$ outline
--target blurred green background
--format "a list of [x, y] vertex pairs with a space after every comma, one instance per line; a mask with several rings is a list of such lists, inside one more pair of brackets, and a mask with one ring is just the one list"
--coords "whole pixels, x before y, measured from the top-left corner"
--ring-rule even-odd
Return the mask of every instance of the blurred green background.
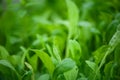
[[[65, 25], [68, 18], [67, 9], [66, 5], [65, 0], [1, 0], [0, 3], [0, 44], [6, 47], [8, 51], [12, 54], [13, 54], [19, 51], [20, 50], [19, 47], [22, 46], [28, 47], [32, 45], [36, 38], [36, 36], [37, 34], [43, 36], [49, 37], [60, 34], [62, 37], [66, 37], [68, 34], [68, 30], [66, 26]], [[109, 0], [104, 1], [102, 0], [73, 0], [76, 4], [79, 10], [79, 21], [78, 25], [82, 32], [80, 32], [84, 34], [79, 38], [84, 38], [82, 37], [83, 35], [85, 39], [83, 40], [89, 45], [85, 46], [91, 48], [88, 50], [92, 51], [91, 50], [93, 51], [100, 46], [100, 45], [105, 44], [109, 41], [113, 34], [116, 28], [114, 27], [110, 27], [109, 25], [113, 20], [113, 26], [118, 24], [119, 22], [119, 11], [120, 7], [119, 4], [119, 0], [113, 0], [109, 1]], [[91, 45], [92, 42], [94, 42], [95, 43]], [[40, 46], [38, 44], [34, 46]], [[118, 21], [116, 20], [113, 19], [118, 19]], [[81, 29], [83, 26], [83, 30]], [[16, 48], [14, 51], [14, 47]], [[105, 36], [108, 35], [107, 37]]]

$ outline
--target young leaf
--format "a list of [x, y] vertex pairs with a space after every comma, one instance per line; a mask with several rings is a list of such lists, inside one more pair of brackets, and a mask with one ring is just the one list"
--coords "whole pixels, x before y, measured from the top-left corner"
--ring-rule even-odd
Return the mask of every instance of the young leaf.
[[69, 58], [65, 58], [67, 59], [62, 60], [56, 67], [53, 74], [53, 80], [56, 80], [59, 74], [61, 74], [68, 71], [72, 69], [76, 66], [75, 62], [71, 59]]
[[54, 70], [54, 65], [49, 55], [46, 53], [40, 50], [33, 50], [38, 56], [41, 60], [45, 66], [48, 70], [51, 75], [52, 75], [52, 74]]
[[79, 63], [79, 60], [81, 56], [81, 47], [79, 43], [75, 40], [69, 40], [68, 45], [68, 47], [66, 57], [70, 57], [75, 60], [75, 61]]
[[59, 63], [61, 60], [60, 54], [57, 47], [54, 45], [53, 46], [53, 50], [54, 56]]
[[22, 77], [22, 80], [28, 80], [29, 79], [34, 80], [34, 76], [33, 69], [31, 65], [29, 63], [25, 62], [26, 67], [30, 70], [26, 71]]
[[64, 75], [66, 79], [67, 80], [76, 80], [77, 78], [78, 72], [78, 68], [75, 66], [72, 70], [65, 72]]
[[86, 62], [90, 68], [94, 71], [96, 71], [97, 67], [97, 66], [94, 62], [88, 61], [86, 61]]
[[7, 59], [9, 55], [9, 54], [5, 48], [1, 46], [0, 47], [0, 59]]
[[77, 31], [77, 27], [79, 18], [79, 11], [77, 7], [74, 2], [73, 2], [70, 0], [66, 0], [68, 11], [68, 16], [70, 25], [69, 30], [70, 35], [69, 33], [70, 37], [74, 36], [74, 38], [77, 34], [76, 35]]
[[105, 54], [109, 47], [110, 46], [104, 45], [102, 46], [96, 50], [93, 54], [95, 59], [95, 63], [98, 64], [99, 64]]
[[52, 55], [53, 57], [53, 53], [51, 47], [47, 44], [46, 43], [46, 47], [51, 57]]
[[[87, 60], [86, 62], [88, 66], [92, 69], [92, 71], [89, 75], [89, 79], [91, 80], [91, 79], [95, 80], [99, 80], [100, 78], [100, 72], [101, 71], [97, 70], [98, 68], [98, 66], [93, 62]], [[97, 72], [96, 74], [96, 69], [97, 71]]]
[[56, 65], [58, 64], [58, 60], [60, 59], [57, 60], [50, 46], [47, 44], [46, 47], [51, 57], [53, 63]]

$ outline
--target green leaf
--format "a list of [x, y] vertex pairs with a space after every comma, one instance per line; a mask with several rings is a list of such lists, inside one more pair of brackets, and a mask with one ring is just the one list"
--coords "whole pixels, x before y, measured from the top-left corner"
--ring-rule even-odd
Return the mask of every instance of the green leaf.
[[100, 78], [100, 70], [99, 72], [98, 68], [97, 64], [96, 64], [93, 62], [86, 60], [87, 65], [93, 70], [90, 72], [89, 73], [89, 79], [91, 80], [91, 79], [95, 80], [99, 80]]
[[59, 63], [61, 60], [60, 54], [58, 49], [54, 44], [53, 47], [53, 52], [54, 56]]
[[32, 56], [29, 60], [29, 62], [35, 71], [37, 70], [37, 66], [39, 66], [37, 64], [38, 60], [38, 56], [36, 54]]
[[34, 80], [30, 77], [32, 76], [32, 71], [31, 70], [24, 72], [24, 75], [22, 76], [22, 80]]
[[97, 67], [97, 65], [93, 62], [87, 60], [86, 62], [89, 67], [94, 71], [96, 71]]
[[23, 67], [21, 64], [21, 56], [19, 55], [13, 55], [8, 58], [9, 62], [11, 62], [12, 65], [16, 66], [20, 65], [18, 66]]
[[0, 59], [7, 59], [9, 55], [9, 54], [5, 48], [1, 46], [0, 47]]
[[65, 72], [64, 75], [66, 79], [67, 80], [76, 80], [77, 78], [78, 72], [78, 68], [75, 66], [72, 70]]
[[100, 63], [103, 58], [103, 57], [108, 49], [110, 47], [106, 45], [104, 45], [102, 46], [96, 50], [93, 54], [95, 59], [95, 63], [98, 64]]
[[50, 46], [47, 44], [46, 47], [51, 57], [53, 63], [56, 65], [60, 62], [57, 61], [59, 61], [59, 57], [58, 60], [56, 58]]
[[20, 80], [20, 76], [19, 75], [13, 66], [6, 60], [0, 60], [0, 74], [3, 76], [0, 76], [0, 80], [2, 77], [2, 79], [7, 80], [12, 80], [10, 79], [15, 80]]
[[104, 70], [105, 76], [105, 80], [108, 79], [110, 79], [112, 73], [110, 72], [112, 72], [113, 62], [114, 61], [110, 61], [110, 62], [106, 64]]
[[40, 76], [37, 80], [49, 80], [49, 74], [44, 74]]
[[56, 67], [53, 74], [53, 80], [56, 80], [59, 74], [61, 74], [68, 71], [72, 69], [76, 66], [75, 62], [71, 59], [70, 58], [66, 58], [60, 62]]
[[116, 63], [119, 65], [120, 65], [120, 52], [119, 54], [120, 50], [120, 43], [119, 43], [115, 50], [114, 56], [115, 62]]
[[111, 51], [116, 47], [119, 42], [120, 44], [120, 31], [116, 31], [116, 32], [113, 36], [109, 42], [109, 44], [111, 47]]
[[69, 23], [70, 25], [68, 29], [69, 29], [70, 35], [69, 33], [70, 37], [74, 36], [74, 38], [77, 34], [76, 35], [77, 31], [77, 27], [79, 18], [79, 11], [77, 7], [73, 1], [71, 0], [66, 0], [67, 7], [68, 9], [68, 13]]
[[103, 55], [103, 59], [102, 59], [98, 69], [97, 68], [96, 74], [97, 72], [97, 71], [101, 69], [101, 68], [105, 62], [106, 58], [116, 47], [120, 42], [120, 35], [119, 26], [118, 24], [118, 29], [114, 34], [110, 41], [109, 42], [108, 46], [109, 45], [110, 46], [107, 50], [104, 56]]
[[51, 47], [47, 44], [46, 43], [46, 47], [51, 57], [52, 55], [53, 57], [53, 53]]
[[37, 69], [38, 63], [37, 65], [38, 61], [38, 57], [37, 54], [35, 54], [31, 56], [28, 54], [30, 54], [27, 49], [24, 53], [23, 58], [22, 56], [23, 60], [24, 63], [25, 60], [23, 59], [27, 58], [28, 61], [33, 68], [34, 71], [38, 70]]
[[69, 57], [73, 59], [78, 63], [79, 63], [79, 60], [81, 56], [81, 47], [79, 43], [75, 40], [69, 40], [67, 52], [66, 57]]
[[54, 66], [54, 65], [49, 55], [46, 53], [40, 50], [33, 50], [38, 56], [40, 58], [44, 65], [48, 70], [51, 75], [52, 75], [53, 72], [55, 67]]
[[34, 80], [34, 76], [33, 69], [31, 65], [29, 63], [25, 62], [25, 64], [28, 69], [28, 71], [26, 71], [22, 77], [22, 80]]
[[80, 77], [80, 78], [77, 79], [80, 80], [88, 80], [87, 76], [86, 78], [85, 75], [83, 73], [79, 73]]

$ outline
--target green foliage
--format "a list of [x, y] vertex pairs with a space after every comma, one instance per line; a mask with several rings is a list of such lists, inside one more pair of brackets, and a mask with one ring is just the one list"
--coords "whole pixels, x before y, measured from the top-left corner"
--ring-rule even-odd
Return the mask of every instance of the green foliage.
[[0, 80], [120, 80], [120, 23], [120, 9], [119, 0], [61, 0], [1, 0], [0, 3]]
[[77, 34], [77, 28], [79, 17], [79, 12], [77, 6], [70, 0], [66, 0], [67, 8], [68, 8], [68, 12], [69, 26], [68, 25], [69, 33], [69, 37], [72, 38], [70, 37], [75, 38], [76, 38]]
[[5, 80], [12, 80], [10, 79], [17, 80], [15, 79], [20, 80], [20, 77], [14, 67], [6, 60], [0, 60], [0, 70], [1, 74], [0, 79]]
[[59, 75], [60, 74], [61, 74], [70, 70], [74, 68], [75, 67], [75, 63], [72, 59], [68, 58], [67, 58], [63, 60], [56, 66], [56, 67], [53, 74], [54, 78], [53, 76], [53, 80], [57, 80], [57, 78]]
[[41, 59], [45, 66], [48, 70], [50, 74], [52, 74], [54, 70], [54, 65], [51, 59], [48, 54], [42, 51], [37, 50], [33, 50], [37, 55], [37, 57], [38, 55], [40, 59]]
[[76, 66], [71, 70], [66, 72], [65, 71], [64, 75], [66, 79], [67, 80], [76, 80], [77, 79], [78, 69]]
[[1, 46], [0, 47], [0, 59], [7, 59], [9, 55], [9, 54], [5, 48]]

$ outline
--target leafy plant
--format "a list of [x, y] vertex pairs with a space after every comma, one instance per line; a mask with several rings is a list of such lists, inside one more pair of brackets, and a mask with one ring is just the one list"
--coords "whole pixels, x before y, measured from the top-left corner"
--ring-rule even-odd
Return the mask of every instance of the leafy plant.
[[112, 1], [106, 0], [107, 1], [99, 0], [43, 0], [1, 0], [0, 3], [0, 80], [120, 80], [120, 53], [119, 55], [120, 49], [120, 9], [119, 0], [110, 0]]

